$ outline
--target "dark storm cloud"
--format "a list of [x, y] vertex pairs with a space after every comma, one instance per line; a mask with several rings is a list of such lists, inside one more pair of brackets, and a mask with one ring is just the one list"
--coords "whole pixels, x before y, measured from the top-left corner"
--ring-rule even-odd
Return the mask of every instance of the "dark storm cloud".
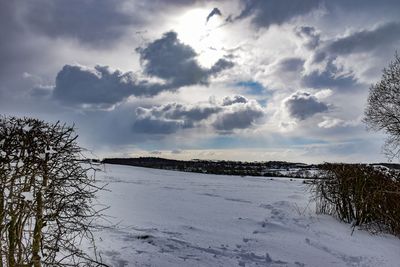
[[327, 53], [322, 50], [323, 51], [317, 51], [313, 56], [312, 54], [312, 59], [311, 57], [313, 63], [318, 63], [323, 62], [327, 57], [328, 59], [328, 57]]
[[306, 75], [301, 79], [304, 86], [316, 88], [325, 88], [327, 87], [340, 89], [346, 91], [352, 88], [354, 89], [359, 88], [360, 83], [351, 72], [343, 74], [342, 67], [337, 65], [336, 59], [340, 56], [345, 56], [350, 54], [363, 53], [377, 53], [383, 56], [389, 51], [392, 55], [398, 43], [400, 44], [400, 22], [390, 22], [374, 28], [355, 32], [344, 37], [325, 41], [325, 44], [320, 44], [312, 57], [312, 63], [321, 63], [326, 65], [323, 71], [316, 70]]
[[280, 25], [290, 20], [295, 17], [309, 13], [310, 11], [319, 7], [322, 0], [281, 0], [277, 1], [273, 0], [241, 0], [244, 4], [244, 8], [240, 14], [237, 19], [240, 19], [252, 16], [252, 21], [256, 26], [261, 27], [268, 27], [271, 25], [276, 24]]
[[149, 97], [156, 95], [164, 91], [174, 91], [178, 89], [168, 84], [163, 84], [151, 83], [146, 80], [138, 80], [132, 72], [123, 73], [118, 70], [112, 70], [106, 66], [96, 66], [92, 69], [87, 67], [76, 65], [65, 65], [61, 71], [57, 74], [56, 81], [53, 92], [53, 98], [64, 104], [73, 106], [88, 105], [93, 108], [99, 107], [102, 108], [107, 108], [121, 101], [130, 96]]
[[95, 47], [106, 48], [111, 45], [116, 43], [122, 37], [132, 28], [141, 28], [154, 22], [156, 16], [159, 12], [168, 13], [174, 13], [179, 12], [184, 8], [196, 6], [204, 1], [187, 0], [189, 1], [171, 0], [148, 1], [110, 0], [70, 0], [66, 1], [60, 0], [12, 1], [5, 0], [0, 2], [0, 26], [2, 34], [6, 33], [3, 29], [7, 28], [11, 29], [10, 24], [17, 22], [22, 25], [25, 30], [37, 35], [43, 35], [54, 39], [64, 38], [76, 40], [80, 43]]
[[218, 115], [216, 119], [212, 124], [215, 129], [223, 133], [229, 133], [236, 129], [244, 129], [252, 127], [257, 120], [261, 118], [265, 115], [264, 111], [258, 103], [254, 101], [249, 101], [246, 103], [237, 103], [223, 111], [225, 112]]
[[[29, 69], [33, 64], [36, 69], [37, 67], [38, 58], [43, 59], [38, 54], [42, 55], [43, 51], [43, 47], [36, 47], [36, 43], [29, 40], [27, 36], [27, 33], [18, 15], [19, 10], [17, 5], [22, 1], [0, 1], [0, 31], [1, 35], [0, 40], [0, 79], [1, 83], [5, 88], [12, 87], [12, 89], [8, 89], [15, 92], [21, 90], [22, 73], [29, 70]], [[32, 64], [33, 59], [36, 59], [36, 62]]]
[[324, 45], [317, 49], [312, 59], [312, 63], [319, 63], [327, 60], [329, 65], [337, 56], [358, 53], [371, 52], [375, 50], [387, 50], [391, 48], [396, 48], [399, 43], [400, 45], [400, 22], [388, 22], [372, 29], [367, 29], [354, 32], [344, 37], [328, 40], [326, 40]]
[[228, 96], [223, 99], [223, 106], [228, 106], [237, 103], [247, 103], [248, 101], [248, 99], [243, 96], [239, 95], [236, 95], [232, 97]]
[[21, 27], [16, 20], [15, 15], [15, 4], [11, 1], [2, 1], [0, 5], [0, 31], [2, 35], [2, 38], [0, 38], [0, 77], [5, 74], [7, 69], [10, 68], [9, 64], [15, 64], [15, 60], [18, 55], [16, 52], [15, 54], [13, 49], [14, 43], [17, 39], [17, 34], [22, 31]]
[[300, 26], [302, 27], [298, 27], [295, 29], [296, 35], [304, 39], [305, 41], [305, 47], [311, 50], [314, 49], [319, 46], [320, 42], [320, 35], [316, 30], [314, 27], [308, 26]]
[[208, 118], [212, 115], [222, 111], [221, 107], [210, 105], [187, 105], [172, 103], [171, 104], [167, 104], [150, 108], [144, 108], [140, 107], [136, 109], [137, 119], [133, 127], [136, 132], [152, 134], [168, 134], [184, 129], [196, 127], [197, 123]]
[[305, 61], [303, 59], [295, 57], [290, 57], [292, 58], [285, 58], [278, 62], [278, 70], [281, 72], [300, 72], [303, 70], [303, 66]]
[[337, 0], [333, 1], [325, 0], [323, 5], [329, 10], [335, 10], [339, 9], [342, 13], [343, 11], [354, 12], [355, 9], [357, 12], [373, 11], [377, 12], [379, 10], [389, 11], [394, 11], [396, 14], [400, 9], [400, 2], [397, 0], [382, 0], [378, 1], [372, 0]]
[[146, 74], [164, 79], [174, 84], [182, 86], [186, 85], [202, 83], [205, 84], [207, 80], [207, 72], [200, 66], [196, 60], [197, 55], [193, 48], [180, 42], [175, 32], [167, 32], [162, 38], [148, 44], [148, 46], [144, 48], [139, 48], [136, 50], [140, 53], [140, 58], [143, 63], [144, 70]]
[[341, 72], [331, 58], [328, 62], [325, 69], [321, 72], [316, 70], [302, 77], [302, 83], [305, 87], [320, 88], [335, 88], [343, 90], [347, 90], [349, 88], [353, 88], [358, 83], [356, 79], [353, 74], [349, 73], [345, 75], [339, 73]]
[[218, 131], [224, 133], [231, 132], [236, 129], [243, 129], [251, 127], [256, 120], [264, 116], [264, 110], [257, 102], [248, 100], [241, 96], [234, 96], [232, 97], [226, 97], [221, 104], [204, 104], [186, 105], [174, 103], [148, 108], [144, 108], [140, 107], [136, 109], [137, 118], [133, 128], [135, 132], [153, 134], [170, 134], [179, 130], [210, 125]]
[[51, 96], [53, 91], [53, 88], [51, 87], [35, 87], [30, 91], [30, 95], [35, 98], [40, 98], [44, 99]]
[[324, 50], [324, 51], [332, 54], [343, 55], [355, 53], [367, 52], [379, 48], [387, 47], [400, 41], [400, 22], [391, 22], [381, 25], [375, 29], [369, 30], [365, 30], [356, 32], [348, 36], [335, 40], [328, 45]]
[[327, 104], [320, 101], [314, 96], [307, 92], [298, 91], [285, 100], [285, 105], [290, 115], [295, 118], [300, 120], [304, 120], [318, 113], [327, 112], [329, 108]]
[[142, 108], [140, 107], [136, 109], [137, 118], [133, 128], [135, 132], [153, 134], [170, 134], [180, 130], [195, 127], [197, 123], [208, 118], [212, 115], [222, 111], [221, 107], [209, 105], [186, 105], [174, 103], [167, 104], [150, 108]]
[[232, 68], [234, 65], [235, 64], [231, 61], [227, 60], [223, 58], [221, 59], [219, 59], [207, 72], [208, 75], [211, 76], [215, 76], [219, 73], [226, 69]]
[[222, 15], [221, 11], [217, 8], [214, 8], [209, 14], [206, 19], [206, 22], [208, 22], [212, 17], [216, 15], [218, 16], [222, 16]]
[[25, 17], [26, 25], [35, 32], [46, 35], [52, 38], [68, 38], [77, 39], [81, 42], [95, 46], [103, 46], [114, 42], [120, 38], [124, 33], [127, 26], [139, 23], [138, 14], [130, 14], [121, 12], [121, 5], [124, 1], [108, 0], [77, 0], [61, 1], [38, 0], [34, 1], [25, 1]]
[[163, 117], [167, 119], [179, 120], [194, 121], [199, 121], [205, 119], [209, 117], [213, 114], [220, 112], [222, 108], [217, 106], [206, 104], [208, 105], [185, 105], [176, 103], [173, 103], [147, 109], [143, 108], [138, 108], [137, 111], [138, 114], [141, 115], [156, 117]]
[[207, 84], [210, 77], [215, 75], [224, 70], [232, 67], [233, 63], [225, 59], [220, 59], [209, 69], [201, 67], [196, 59], [197, 55], [193, 48], [180, 42], [176, 33], [171, 31], [164, 34], [163, 37], [150, 43], [144, 48], [138, 48], [137, 51], [140, 55], [144, 71], [148, 75], [164, 79], [173, 87], [179, 87], [197, 84]]
[[139, 118], [135, 122], [133, 126], [133, 130], [135, 133], [146, 134], [158, 134], [162, 135], [171, 134], [183, 129], [192, 127], [192, 125], [187, 125], [185, 121], [177, 120], [170, 120], [157, 118], [145, 117]]
[[56, 78], [56, 82], [53, 93], [54, 98], [64, 103], [74, 105], [86, 104], [105, 105], [112, 105], [137, 92], [138, 88], [136, 82], [129, 73], [124, 74], [119, 71], [112, 71], [107, 67], [101, 66], [97, 66], [93, 69], [86, 68], [81, 66], [77, 66], [65, 65]]
[[138, 80], [131, 72], [123, 73], [117, 70], [114, 71], [106, 66], [96, 66], [94, 69], [81, 66], [77, 66], [65, 65], [57, 75], [53, 94], [54, 98], [65, 104], [72, 105], [81, 105], [86, 104], [98, 107], [108, 107], [121, 101], [129, 96], [150, 97], [158, 94], [164, 91], [175, 91], [184, 86], [199, 84], [208, 84], [210, 77], [214, 76], [224, 70], [233, 66], [233, 63], [224, 59], [220, 59], [209, 69], [202, 68], [198, 63], [196, 59], [197, 53], [189, 46], [181, 43], [177, 38], [177, 34], [173, 32], [167, 32], [162, 38], [150, 43], [144, 48], [137, 49], [140, 55], [144, 68], [145, 74], [157, 77], [165, 80], [165, 83], [152, 83], [145, 80]]
[[[344, 92], [348, 92], [364, 88], [368, 85], [357, 79], [355, 74], [351, 71], [343, 72], [343, 66], [338, 63], [338, 59], [354, 54], [361, 53], [367, 54], [376, 61], [376, 65], [370, 64], [368, 72], [375, 73], [384, 67], [378, 67], [388, 58], [393, 54], [400, 44], [400, 22], [388, 22], [372, 28], [355, 31], [343, 37], [338, 38], [326, 39], [317, 46], [313, 55], [310, 61], [311, 65], [316, 64], [324, 66], [324, 70], [315, 70], [302, 77], [302, 85], [314, 88], [335, 88]], [[362, 8], [372, 7], [374, 5], [368, 1], [361, 3]], [[344, 7], [345, 3], [339, 2], [338, 6]]]
[[275, 24], [280, 25], [296, 17], [305, 15], [314, 10], [321, 8], [329, 13], [332, 17], [338, 13], [350, 13], [350, 16], [358, 16], [354, 12], [371, 14], [372, 19], [375, 13], [389, 17], [397, 17], [400, 10], [400, 2], [396, 0], [384, 0], [380, 1], [370, 0], [337, 0], [333, 1], [323, 0], [241, 0], [244, 7], [240, 14], [234, 19], [230, 19], [230, 21], [250, 17], [252, 18], [252, 23], [258, 27], [268, 27]]

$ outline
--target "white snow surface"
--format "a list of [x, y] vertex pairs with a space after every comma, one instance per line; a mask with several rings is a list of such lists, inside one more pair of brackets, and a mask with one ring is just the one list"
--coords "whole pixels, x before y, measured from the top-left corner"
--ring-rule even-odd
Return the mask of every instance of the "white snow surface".
[[373, 235], [365, 231], [356, 229], [352, 235], [352, 226], [339, 222], [330, 216], [315, 214], [315, 202], [310, 202], [311, 194], [300, 179], [249, 177], [211, 175], [170, 171], [136, 167], [112, 165], [105, 165], [105, 172], [97, 175], [100, 181], [109, 183], [107, 188], [112, 191], [103, 191], [99, 196], [99, 201], [110, 206], [106, 213], [112, 223], [116, 225], [96, 233], [97, 245], [104, 261], [111, 266], [297, 266], [313, 266], [317, 267], [340, 266], [400, 266], [400, 239], [390, 235]]
[[34, 197], [33, 193], [31, 192], [23, 192], [22, 191], [21, 196], [23, 196], [24, 200], [27, 201], [33, 201]]

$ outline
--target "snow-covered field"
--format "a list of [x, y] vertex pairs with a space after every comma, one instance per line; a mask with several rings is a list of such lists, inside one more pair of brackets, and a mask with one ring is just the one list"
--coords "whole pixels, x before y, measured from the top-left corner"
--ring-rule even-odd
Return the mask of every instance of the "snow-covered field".
[[400, 240], [390, 235], [373, 235], [356, 229], [353, 234], [349, 225], [341, 223], [328, 216], [315, 214], [315, 203], [309, 202], [310, 194], [302, 181], [279, 178], [224, 176], [177, 172], [126, 166], [105, 165], [106, 172], [98, 175], [99, 180], [109, 183], [108, 189], [112, 192], [101, 192], [100, 201], [110, 206], [106, 213], [111, 216], [110, 220], [119, 225], [98, 233], [98, 246], [104, 261], [113, 266], [314, 266], [318, 267], [339, 266], [400, 266]]

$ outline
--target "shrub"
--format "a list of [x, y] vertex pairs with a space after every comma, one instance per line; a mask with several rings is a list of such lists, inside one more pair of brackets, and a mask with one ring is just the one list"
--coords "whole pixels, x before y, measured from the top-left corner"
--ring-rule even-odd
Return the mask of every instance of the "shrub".
[[317, 202], [317, 212], [336, 216], [339, 220], [350, 223], [354, 226], [359, 226], [364, 227], [372, 231], [382, 231], [391, 233], [400, 236], [400, 177], [399, 172], [391, 171], [387, 169], [380, 169], [372, 166], [359, 164], [330, 164], [326, 163], [321, 166], [322, 170], [322, 177], [315, 179], [312, 185]]
[[80, 247], [80, 243], [84, 238], [94, 245], [92, 232], [94, 228], [93, 222], [99, 215], [93, 202], [96, 192], [100, 189], [94, 185], [94, 177], [87, 172], [94, 169], [89, 165], [84, 165], [80, 163], [82, 149], [76, 143], [76, 135], [73, 128], [59, 123], [51, 124], [36, 119], [26, 118], [0, 117], [0, 266], [81, 266], [97, 266], [103, 264], [83, 251]]

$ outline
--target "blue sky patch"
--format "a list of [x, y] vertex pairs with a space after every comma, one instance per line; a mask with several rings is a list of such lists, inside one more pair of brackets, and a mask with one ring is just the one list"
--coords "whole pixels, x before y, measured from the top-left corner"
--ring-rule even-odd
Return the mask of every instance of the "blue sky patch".
[[246, 88], [246, 93], [256, 95], [260, 95], [265, 94], [265, 89], [260, 83], [253, 81], [242, 81], [237, 83], [234, 85], [238, 87], [242, 87]]

